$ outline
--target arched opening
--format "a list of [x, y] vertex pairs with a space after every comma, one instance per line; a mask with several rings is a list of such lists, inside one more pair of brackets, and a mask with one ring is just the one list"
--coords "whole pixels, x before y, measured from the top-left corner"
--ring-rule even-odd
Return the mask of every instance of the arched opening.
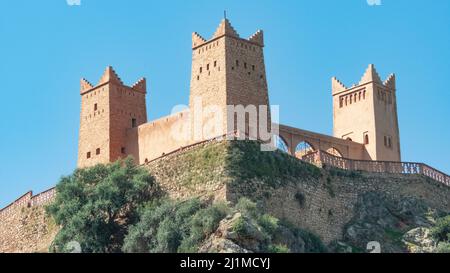
[[274, 137], [275, 143], [274, 141], [276, 149], [283, 151], [281, 152], [289, 153], [289, 149], [287, 144], [281, 136], [275, 135]]
[[332, 147], [327, 150], [325, 151], [328, 153], [337, 157], [343, 157], [340, 151], [337, 149], [333, 147]]
[[351, 141], [353, 141], [352, 138], [348, 137], [347, 136], [346, 140]]
[[365, 145], [369, 144], [369, 137], [367, 133], [365, 134], [364, 135], [364, 143]]
[[296, 146], [295, 151], [295, 155], [296, 157], [301, 159], [304, 156], [310, 153], [315, 151], [314, 147], [309, 143], [305, 141], [302, 141]]

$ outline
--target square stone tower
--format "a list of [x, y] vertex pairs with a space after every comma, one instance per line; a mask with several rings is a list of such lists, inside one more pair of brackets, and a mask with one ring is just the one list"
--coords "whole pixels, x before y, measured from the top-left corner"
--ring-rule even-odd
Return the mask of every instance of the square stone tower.
[[333, 132], [335, 137], [351, 140], [365, 145], [366, 151], [366, 159], [370, 160], [389, 161], [401, 161], [399, 129], [398, 124], [396, 97], [395, 75], [391, 74], [386, 81], [382, 82], [373, 64], [371, 64], [358, 84], [348, 88], [343, 85], [340, 81], [333, 77], [332, 82], [333, 108]]
[[78, 167], [80, 168], [92, 166], [99, 163], [109, 163], [128, 155], [128, 151], [126, 151], [126, 133], [127, 129], [135, 127], [147, 122], [146, 104], [145, 100], [146, 92], [146, 80], [143, 78], [130, 87], [124, 85], [111, 66], [107, 67], [98, 84], [94, 86], [84, 79], [81, 80], [81, 108], [78, 153]]
[[[238, 130], [247, 134], [254, 138], [259, 138], [261, 133], [258, 129], [259, 122], [268, 124], [267, 133], [270, 127], [270, 110], [261, 113], [259, 105], [268, 108], [269, 102], [263, 51], [264, 43], [261, 29], [247, 39], [240, 38], [238, 34], [227, 19], [223, 19], [212, 38], [208, 41], [196, 33], [192, 34], [192, 69], [190, 93], [190, 110], [192, 115], [194, 140], [200, 140], [208, 137], [206, 131], [215, 131], [215, 135], [223, 134]], [[230, 109], [227, 105], [243, 107], [245, 113], [238, 114]], [[212, 121], [218, 114], [223, 117], [221, 125]], [[219, 125], [219, 131], [210, 128]], [[237, 126], [239, 120], [244, 121]]]

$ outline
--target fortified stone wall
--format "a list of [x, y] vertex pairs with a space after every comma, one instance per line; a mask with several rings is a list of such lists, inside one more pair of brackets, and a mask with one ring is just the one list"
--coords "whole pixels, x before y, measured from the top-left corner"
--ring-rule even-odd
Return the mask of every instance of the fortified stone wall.
[[[216, 200], [223, 200], [235, 202], [241, 197], [247, 197], [262, 205], [268, 212], [281, 219], [285, 219], [301, 228], [309, 230], [317, 235], [326, 243], [341, 239], [344, 227], [353, 218], [357, 202], [366, 192], [377, 192], [395, 200], [401, 200], [407, 198], [414, 198], [424, 201], [428, 206], [444, 212], [450, 212], [450, 187], [422, 175], [412, 174], [396, 174], [357, 172], [346, 171], [337, 169], [320, 169], [320, 177], [315, 179], [291, 176], [278, 178], [280, 186], [272, 186], [260, 179], [242, 179], [234, 177], [231, 173], [226, 159], [229, 154], [229, 142], [222, 143], [216, 141], [205, 143], [201, 145], [195, 145], [186, 150], [180, 150], [167, 157], [150, 162], [147, 166], [171, 197], [178, 198], [186, 198], [196, 196]], [[297, 164], [307, 164], [299, 160]], [[235, 183], [237, 178], [240, 183]]]
[[241, 196], [250, 196], [253, 200], [261, 202], [270, 214], [280, 218], [285, 219], [299, 227], [310, 231], [316, 234], [326, 243], [342, 239], [344, 226], [353, 218], [358, 199], [366, 192], [379, 192], [395, 200], [400, 200], [406, 198], [416, 198], [424, 201], [428, 206], [450, 213], [450, 188], [440, 183], [419, 175], [379, 174], [364, 173], [354, 177], [348, 176], [344, 173], [332, 175], [329, 171], [324, 171], [324, 176], [318, 180], [306, 180], [299, 178], [290, 178], [288, 183], [284, 186], [274, 189], [259, 181], [255, 181], [245, 184], [228, 187], [227, 196], [229, 200], [236, 200]]
[[5, 252], [48, 252], [48, 248], [58, 232], [58, 228], [50, 217], [46, 215], [44, 205], [51, 201], [54, 195], [54, 189], [49, 190], [33, 197], [31, 192], [26, 194], [4, 209], [0, 213], [0, 253]]
[[162, 118], [142, 125], [137, 128], [127, 129], [127, 140], [126, 149], [130, 155], [132, 155], [139, 164], [143, 164], [147, 162], [171, 152], [182, 147], [190, 145], [193, 141], [189, 136], [189, 111], [183, 111], [178, 113], [168, 116]]
[[[315, 169], [315, 176], [293, 175], [289, 169], [275, 175], [276, 183], [268, 183], [264, 178], [246, 177], [259, 170], [253, 170], [245, 174], [230, 165], [230, 160], [245, 169], [246, 160], [252, 158], [251, 166], [254, 167], [261, 162], [289, 163], [291, 167], [311, 169], [311, 165], [279, 152], [249, 152], [244, 146], [232, 147], [237, 141], [222, 141], [215, 139], [183, 147], [144, 165], [151, 173], [162, 187], [172, 198], [183, 199], [191, 197], [199, 197], [207, 200], [236, 202], [240, 197], [247, 197], [258, 203], [268, 212], [281, 219], [286, 219], [298, 227], [308, 230], [318, 235], [324, 242], [328, 243], [342, 238], [344, 228], [354, 215], [357, 204], [365, 193], [372, 192], [380, 193], [394, 200], [405, 200], [412, 198], [421, 200], [434, 209], [450, 213], [450, 187], [422, 175], [414, 174], [396, 174], [357, 172], [337, 169]], [[0, 213], [0, 252], [19, 251], [23, 252], [46, 251], [57, 231], [51, 221], [45, 215], [42, 205], [52, 200], [53, 189], [33, 197], [30, 191]]]

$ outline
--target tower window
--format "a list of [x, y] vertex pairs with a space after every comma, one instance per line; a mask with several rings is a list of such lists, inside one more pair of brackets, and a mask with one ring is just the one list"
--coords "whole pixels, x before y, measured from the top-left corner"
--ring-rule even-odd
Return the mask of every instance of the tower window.
[[87, 152], [87, 156], [86, 154], [87, 159], [91, 158], [91, 152]]
[[97, 148], [96, 151], [96, 155], [99, 155], [100, 153], [100, 148]]
[[209, 70], [209, 64], [207, 64], [207, 68], [205, 69]]
[[255, 71], [255, 65], [252, 65], [252, 70]]
[[200, 67], [199, 72], [200, 73], [202, 73], [202, 67]]
[[125, 147], [121, 147], [121, 153], [124, 154], [125, 154], [125, 151], [126, 153]]
[[244, 68], [247, 69], [247, 63], [244, 62]]
[[369, 144], [369, 137], [367, 133], [365, 133], [364, 136], [364, 143], [365, 145]]
[[217, 65], [217, 61], [214, 61], [214, 67], [218, 66]]
[[98, 105], [97, 107], [97, 103], [95, 103], [94, 106], [94, 111], [97, 111]]
[[239, 62], [240, 61], [236, 60], [236, 67], [239, 67]]
[[391, 148], [392, 146], [391, 137], [389, 136], [384, 136], [384, 143], [386, 147]]
[[132, 127], [133, 128], [137, 127], [137, 123], [136, 118], [132, 118], [131, 122], [132, 124], [131, 123]]

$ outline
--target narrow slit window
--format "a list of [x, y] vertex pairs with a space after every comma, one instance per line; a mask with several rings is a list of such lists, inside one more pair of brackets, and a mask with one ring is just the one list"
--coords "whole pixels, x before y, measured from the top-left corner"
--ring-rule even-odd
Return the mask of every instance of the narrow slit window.
[[96, 151], [96, 155], [99, 155], [100, 153], [100, 148], [97, 148]]
[[131, 122], [132, 124], [131, 123], [132, 127], [133, 128], [137, 127], [137, 123], [136, 118], [132, 118]]

